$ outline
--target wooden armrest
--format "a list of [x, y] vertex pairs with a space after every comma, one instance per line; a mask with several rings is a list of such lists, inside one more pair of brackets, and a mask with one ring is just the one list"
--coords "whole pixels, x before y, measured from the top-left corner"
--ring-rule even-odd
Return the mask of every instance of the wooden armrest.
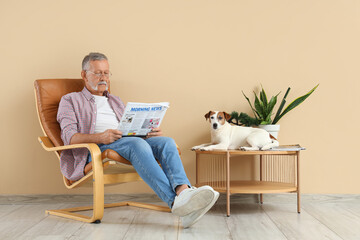
[[[56, 147], [53, 144], [50, 139], [46, 136], [40, 136], [42, 137], [38, 137], [38, 139], [43, 148], [47, 151], [59, 151], [71, 149], [83, 148], [87, 148], [90, 152], [93, 158], [93, 155], [100, 155], [100, 160], [101, 158], [101, 153], [100, 149], [97, 144], [93, 143], [87, 143], [77, 144], [67, 145]], [[176, 144], [179, 154], [180, 156], [181, 154], [180, 149], [178, 145]]]
[[[89, 143], [77, 144], [67, 145], [56, 147], [53, 144], [49, 138], [45, 136], [40, 136], [42, 137], [38, 137], [38, 139], [43, 148], [47, 151], [59, 151], [71, 149], [83, 148], [87, 148], [90, 152], [92, 156], [92, 157], [96, 155], [100, 155], [100, 160], [101, 158], [101, 153], [100, 149], [97, 144], [93, 143]], [[91, 158], [94, 159], [96, 158]]]

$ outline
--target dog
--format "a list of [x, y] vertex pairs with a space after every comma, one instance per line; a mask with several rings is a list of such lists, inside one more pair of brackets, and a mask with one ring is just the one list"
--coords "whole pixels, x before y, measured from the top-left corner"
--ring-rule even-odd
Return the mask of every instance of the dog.
[[205, 151], [214, 150], [240, 149], [245, 151], [266, 150], [279, 146], [279, 142], [271, 138], [269, 133], [265, 130], [257, 128], [237, 126], [229, 124], [228, 121], [231, 117], [228, 113], [224, 112], [214, 111], [209, 111], [205, 116], [206, 120], [210, 119], [209, 120], [211, 124], [211, 143], [203, 144], [193, 147], [192, 150], [201, 150]]

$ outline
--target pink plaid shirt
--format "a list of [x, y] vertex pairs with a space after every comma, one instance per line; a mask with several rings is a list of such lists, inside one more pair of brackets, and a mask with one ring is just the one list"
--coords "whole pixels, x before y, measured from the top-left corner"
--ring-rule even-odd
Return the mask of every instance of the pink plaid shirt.
[[[60, 102], [56, 120], [59, 122], [61, 129], [61, 137], [65, 145], [69, 145], [72, 137], [75, 133], [93, 134], [95, 129], [96, 119], [96, 112], [97, 110], [94, 96], [85, 88], [80, 92], [74, 92], [63, 96]], [[85, 148], [79, 148], [81, 149], [66, 150], [62, 151], [60, 157], [60, 165], [62, 173], [68, 180], [76, 181], [84, 176], [84, 169], [89, 151]], [[109, 104], [114, 111], [119, 121], [123, 114], [125, 107], [121, 99], [106, 92], [105, 93], [109, 100]]]

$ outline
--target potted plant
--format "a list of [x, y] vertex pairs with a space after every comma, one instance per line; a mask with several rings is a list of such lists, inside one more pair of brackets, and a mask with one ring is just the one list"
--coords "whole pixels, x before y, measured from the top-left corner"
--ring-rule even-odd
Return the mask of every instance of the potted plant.
[[244, 96], [248, 102], [252, 110], [254, 117], [252, 117], [247, 114], [242, 112], [240, 114], [234, 110], [231, 114], [230, 122], [237, 125], [251, 126], [254, 125], [263, 128], [276, 138], [280, 129], [280, 125], [277, 124], [280, 119], [287, 113], [299, 105], [308, 97], [312, 94], [319, 85], [318, 84], [306, 94], [302, 96], [297, 98], [293, 101], [283, 110], [286, 102], [286, 98], [289, 93], [291, 88], [289, 87], [286, 92], [276, 113], [274, 118], [272, 120], [273, 111], [275, 106], [277, 102], [277, 98], [280, 92], [276, 95], [271, 97], [269, 101], [268, 100], [266, 93], [263, 87], [258, 97], [254, 91], [255, 98], [254, 103], [254, 107], [251, 103], [248, 97], [243, 93]]

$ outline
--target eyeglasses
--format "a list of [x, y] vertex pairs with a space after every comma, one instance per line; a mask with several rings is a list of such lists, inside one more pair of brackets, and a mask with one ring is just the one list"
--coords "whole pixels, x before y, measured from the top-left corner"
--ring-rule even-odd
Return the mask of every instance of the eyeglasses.
[[91, 71], [87, 70], [86, 72], [89, 72], [95, 75], [97, 78], [101, 78], [103, 75], [105, 78], [109, 78], [113, 75], [112, 74], [111, 72], [105, 73], [95, 73]]

